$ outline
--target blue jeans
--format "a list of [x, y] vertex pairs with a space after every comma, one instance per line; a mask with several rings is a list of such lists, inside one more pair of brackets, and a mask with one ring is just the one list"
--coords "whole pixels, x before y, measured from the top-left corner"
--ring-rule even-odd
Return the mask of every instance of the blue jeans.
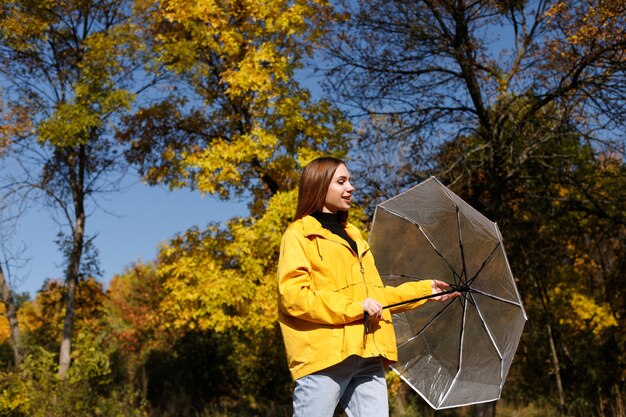
[[380, 357], [370, 358], [364, 358], [354, 355], [339, 363], [321, 371], [303, 377], [296, 380], [293, 398], [294, 417], [332, 417], [339, 403], [348, 417], [389, 417], [387, 390], [384, 367]]

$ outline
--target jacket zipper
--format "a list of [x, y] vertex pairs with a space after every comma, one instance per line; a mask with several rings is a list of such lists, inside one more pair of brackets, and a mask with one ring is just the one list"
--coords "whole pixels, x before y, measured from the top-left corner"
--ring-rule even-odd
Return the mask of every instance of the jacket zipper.
[[360, 271], [363, 283], [365, 287], [366, 293], [366, 297], [369, 297], [369, 289], [366, 282], [365, 277], [365, 269], [362, 262], [362, 256], [359, 254], [357, 254], [360, 268]]
[[[366, 297], [369, 297], [369, 288], [366, 282], [365, 277], [365, 269], [363, 263], [362, 254], [358, 253], [358, 251], [355, 253], [352, 248], [342, 242], [338, 241], [334, 239], [322, 236], [323, 238], [341, 245], [347, 248], [352, 252], [356, 254], [358, 260], [362, 281], [365, 287]], [[375, 336], [372, 332], [372, 340], [376, 348], [381, 356], [386, 358], [386, 355], [382, 354], [376, 343]], [[317, 243], [318, 253], [323, 261], [323, 259], [321, 255], [321, 251], [319, 246], [319, 242], [315, 242]], [[368, 334], [364, 333], [364, 338], [363, 342], [365, 348], [365, 344], [367, 344], [367, 335]]]
[[322, 262], [324, 260], [323, 258], [319, 244], [319, 241], [317, 237], [315, 239], [318, 252], [318, 254]]

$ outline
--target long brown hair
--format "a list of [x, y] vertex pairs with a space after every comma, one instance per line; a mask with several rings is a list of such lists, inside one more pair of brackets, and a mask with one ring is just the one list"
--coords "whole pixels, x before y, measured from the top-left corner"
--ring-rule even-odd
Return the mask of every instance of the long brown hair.
[[[331, 157], [320, 157], [310, 162], [304, 169], [300, 178], [298, 192], [298, 203], [294, 220], [297, 220], [317, 211], [322, 211], [325, 201], [328, 189], [336, 170], [341, 164], [346, 165], [343, 161], [337, 158]], [[349, 211], [338, 211], [337, 215], [339, 222], [345, 225], [347, 222]]]

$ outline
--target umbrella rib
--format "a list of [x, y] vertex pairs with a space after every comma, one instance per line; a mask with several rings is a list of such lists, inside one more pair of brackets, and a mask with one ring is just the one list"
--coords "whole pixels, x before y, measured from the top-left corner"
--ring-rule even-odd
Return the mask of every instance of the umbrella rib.
[[413, 224], [417, 227], [433, 249], [437, 254], [446, 264], [452, 272], [453, 272], [454, 276], [458, 276], [452, 266], [448, 261], [441, 253], [433, 243], [425, 231], [420, 224], [409, 218], [397, 212], [386, 207], [381, 207], [386, 211], [407, 221]]
[[431, 326], [436, 319], [446, 310], [450, 307], [449, 306], [456, 300], [451, 300], [434, 316], [413, 336], [409, 338], [405, 341], [402, 343], [397, 345], [398, 350], [399, 349], [406, 344], [418, 337]]
[[503, 298], [474, 288], [472, 288], [470, 292], [477, 293], [478, 293], [492, 299], [506, 303], [512, 305], [519, 307], [523, 307], [520, 303]]
[[[497, 251], [501, 246], [501, 241], [499, 241], [489, 255], [482, 264], [481, 266], [471, 279], [468, 281], [468, 285], [471, 285], [473, 282], [482, 271], [487, 264], [493, 259]], [[500, 301], [513, 305], [521, 307], [521, 304], [513, 301], [502, 298], [497, 296], [477, 289], [472, 287], [470, 291], [479, 293], [490, 298]]]
[[500, 360], [500, 377], [499, 390], [501, 394], [504, 383], [504, 369], [503, 365], [504, 357], [497, 344], [494, 337], [493, 333], [487, 323], [483, 316], [482, 311], [476, 307], [476, 312], [480, 319], [481, 323], [491, 342], [493, 347], [497, 353], [498, 357]]
[[[502, 361], [503, 357], [503, 356], [498, 347], [493, 336], [493, 333], [487, 324], [487, 323], [480, 309], [476, 308], [476, 311], [480, 319], [480, 321], [483, 327], [489, 336], [490, 339], [494, 347], [498, 354], [498, 356]], [[475, 304], [475, 299], [474, 302]]]
[[[459, 206], [456, 202], [452, 197], [450, 190], [437, 180], [437, 184], [439, 185], [446, 196], [448, 198], [455, 208], [456, 215], [457, 219], [457, 223], [459, 246], [460, 251], [462, 266], [462, 270], [460, 278], [461, 282], [467, 286], [469, 283], [467, 280], [467, 271], [464, 250], [462, 231], [461, 225], [460, 210]], [[465, 276], [466, 280], [467, 281], [463, 282], [462, 277]], [[451, 266], [450, 269], [454, 270]]]
[[[465, 336], [465, 325], [467, 317], [467, 302], [470, 300], [465, 296], [465, 302], [462, 302], [463, 314], [463, 321], [461, 325], [460, 332], [461, 332], [460, 337], [459, 349], [458, 358], [458, 367], [451, 386], [455, 383], [461, 371], [463, 363], [463, 359], [464, 343], [463, 343]], [[450, 395], [453, 390], [449, 389], [439, 403], [444, 403], [449, 395]]]
[[[462, 269], [460, 280], [463, 284], [469, 284], [469, 281], [467, 279], [467, 272], [465, 256], [464, 251], [463, 237], [461, 224], [460, 211], [459, 207], [453, 199], [446, 193], [446, 194], [454, 206], [455, 208], [457, 220], [458, 239], [459, 243], [459, 248], [461, 257]], [[465, 282], [463, 282], [463, 277], [461, 276], [465, 276]]]
[[471, 285], [471, 284], [477, 277], [484, 268], [494, 257], [497, 250], [497, 249], [501, 247], [501, 243], [499, 240], [498, 242], [489, 255], [483, 262], [480, 267], [472, 277], [472, 278], [468, 280], [468, 284]]

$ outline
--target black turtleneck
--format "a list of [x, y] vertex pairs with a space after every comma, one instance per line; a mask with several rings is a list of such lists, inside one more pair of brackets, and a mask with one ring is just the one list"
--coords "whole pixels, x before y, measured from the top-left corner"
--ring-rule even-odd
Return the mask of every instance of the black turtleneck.
[[356, 242], [348, 235], [343, 226], [339, 221], [335, 213], [326, 213], [317, 211], [311, 214], [311, 216], [318, 220], [324, 228], [347, 241], [354, 252], [358, 254], [358, 250]]

